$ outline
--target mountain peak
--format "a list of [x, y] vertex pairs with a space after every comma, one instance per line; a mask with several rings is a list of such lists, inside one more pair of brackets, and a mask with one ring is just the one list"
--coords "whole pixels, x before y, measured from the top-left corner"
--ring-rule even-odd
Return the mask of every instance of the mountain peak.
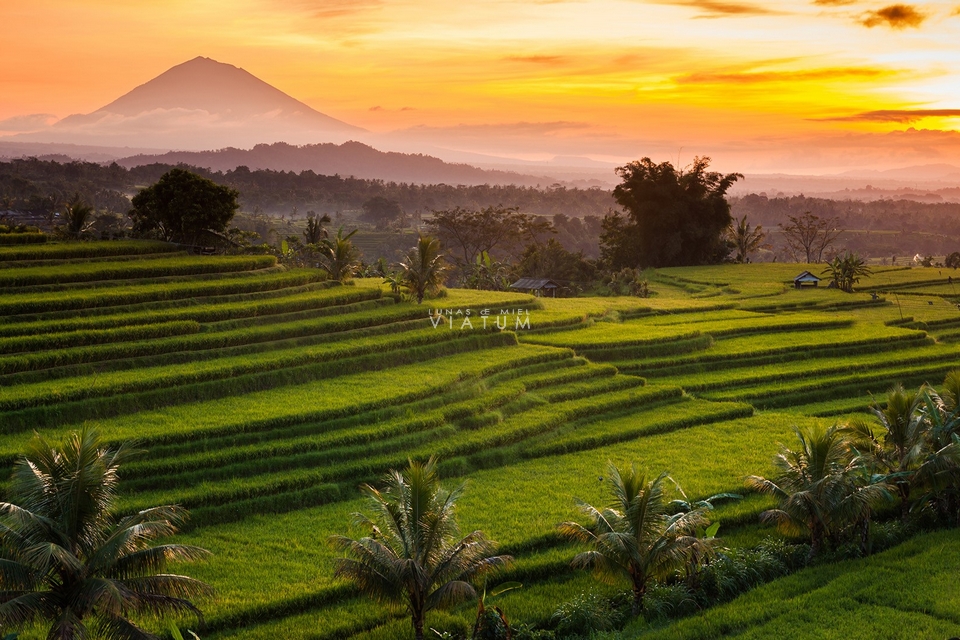
[[57, 142], [174, 149], [195, 149], [249, 146], [282, 141], [298, 144], [325, 142], [341, 142], [361, 134], [364, 130], [324, 114], [267, 83], [242, 68], [201, 55], [174, 66], [92, 113], [64, 118], [45, 131], [22, 135], [17, 138], [39, 142]]
[[219, 116], [223, 120], [234, 120], [266, 115], [293, 118], [314, 128], [351, 131], [362, 130], [323, 114], [265, 82], [241, 68], [201, 56], [173, 67], [103, 107], [97, 111], [130, 117], [158, 110], [200, 111]]

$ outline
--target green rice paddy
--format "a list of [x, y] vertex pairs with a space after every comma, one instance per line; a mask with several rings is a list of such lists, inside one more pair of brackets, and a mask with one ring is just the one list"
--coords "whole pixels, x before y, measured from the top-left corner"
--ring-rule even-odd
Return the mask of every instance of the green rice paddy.
[[[135, 440], [146, 453], [123, 469], [123, 510], [176, 502], [191, 508], [192, 520], [180, 539], [213, 550], [213, 559], [188, 571], [216, 586], [218, 598], [201, 604], [208, 620], [202, 638], [406, 638], [409, 621], [356, 595], [350, 586], [334, 579], [328, 536], [350, 531], [351, 513], [364, 509], [356, 487], [413, 458], [439, 455], [444, 478], [468, 484], [457, 510], [464, 530], [481, 529], [517, 558], [507, 577], [525, 585], [501, 601], [512, 621], [544, 623], [558, 604], [598, 585], [567, 565], [577, 549], [556, 537], [555, 524], [577, 516], [574, 500], [604, 501], [602, 477], [609, 463], [639, 462], [654, 471], [668, 471], [692, 499], [741, 489], [745, 475], [769, 473], [778, 445], [790, 440], [793, 427], [863, 410], [894, 383], [938, 382], [960, 362], [960, 312], [952, 301], [948, 272], [919, 268], [878, 268], [860, 287], [878, 294], [792, 289], [791, 279], [810, 265], [750, 265], [665, 269], [649, 275], [652, 298], [541, 299], [519, 293], [452, 290], [421, 305], [395, 298], [377, 278], [332, 286], [317, 271], [278, 268], [272, 258], [189, 256], [166, 244], [127, 242], [0, 246], [0, 455], [2, 480], [34, 431], [55, 439], [85, 423], [95, 424], [111, 442]], [[960, 632], [955, 606], [931, 598], [947, 591], [950, 566], [938, 566], [932, 548], [959, 551], [956, 533], [944, 533], [912, 541], [875, 558], [802, 572], [691, 619], [662, 628], [632, 627], [626, 637], [771, 637], [809, 623], [803, 609], [816, 605], [838, 630], [822, 637], [884, 637], [884, 630], [911, 626], [944, 637]], [[756, 515], [769, 505], [765, 498], [753, 497], [715, 512], [733, 542], [757, 539]], [[475, 610], [470, 606], [429, 616], [428, 625], [467, 625]], [[905, 588], [882, 593], [859, 575], [879, 577], [902, 570]], [[779, 599], [791, 603], [783, 612], [770, 603]]]

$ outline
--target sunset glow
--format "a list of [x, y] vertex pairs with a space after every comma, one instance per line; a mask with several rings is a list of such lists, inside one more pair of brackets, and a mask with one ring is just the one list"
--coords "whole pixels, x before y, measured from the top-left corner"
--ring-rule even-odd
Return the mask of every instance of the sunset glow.
[[[960, 46], [960, 2], [893, 4], [889, 2], [820, 0], [767, 2], [728, 0], [501, 0], [467, 3], [432, 0], [276, 0], [194, 1], [40, 0], [2, 9], [7, 54], [0, 59], [0, 134], [14, 134], [75, 113], [89, 113], [173, 66], [200, 55], [236, 65], [324, 113], [384, 136], [399, 148], [414, 137], [424, 145], [521, 158], [575, 155], [615, 161], [646, 155], [711, 154], [722, 168], [809, 171], [842, 168], [845, 163], [884, 166], [921, 161], [920, 152], [890, 148], [889, 133], [923, 129], [929, 162], [960, 161]], [[826, 150], [841, 144], [858, 149], [834, 156]]]

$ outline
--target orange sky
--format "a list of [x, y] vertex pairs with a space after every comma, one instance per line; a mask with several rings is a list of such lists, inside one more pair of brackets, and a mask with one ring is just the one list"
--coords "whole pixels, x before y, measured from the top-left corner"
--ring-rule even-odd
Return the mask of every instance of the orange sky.
[[[960, 0], [903, 4], [862, 0], [524, 0], [493, 0], [459, 3], [446, 0], [61, 0], [0, 0], [5, 52], [0, 59], [0, 130], [9, 133], [74, 113], [89, 113], [174, 65], [200, 55], [239, 66], [326, 114], [388, 136], [398, 147], [414, 136], [439, 147], [536, 159], [558, 154], [619, 161], [644, 155], [677, 157], [710, 152], [719, 169], [811, 171], [857, 165], [894, 166], [922, 161], [960, 163], [960, 78]], [[926, 130], [897, 136], [883, 135], [912, 128]]]

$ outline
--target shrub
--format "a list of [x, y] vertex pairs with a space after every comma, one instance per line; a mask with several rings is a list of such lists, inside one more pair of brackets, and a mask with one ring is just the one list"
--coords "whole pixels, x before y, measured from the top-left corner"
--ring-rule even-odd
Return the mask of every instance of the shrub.
[[579, 595], [572, 600], [560, 604], [550, 619], [550, 625], [554, 628], [556, 637], [561, 638], [580, 635], [585, 636], [597, 631], [611, 630], [620, 626], [626, 619], [626, 611], [615, 609], [610, 600], [593, 590]]

